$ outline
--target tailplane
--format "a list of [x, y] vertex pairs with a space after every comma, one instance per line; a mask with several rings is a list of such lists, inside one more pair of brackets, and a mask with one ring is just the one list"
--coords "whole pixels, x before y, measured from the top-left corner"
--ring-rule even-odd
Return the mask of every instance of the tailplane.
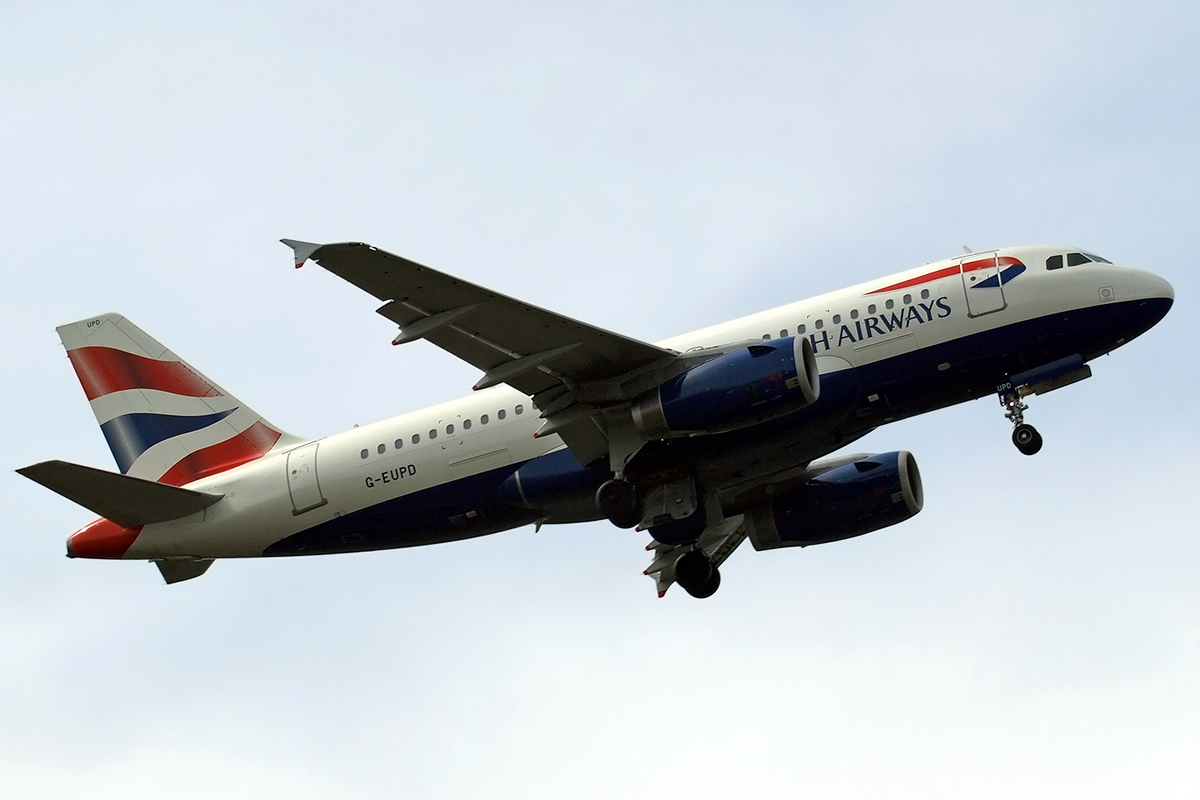
[[58, 332], [121, 473], [178, 487], [257, 459], [276, 447], [302, 441], [275, 427], [122, 316], [107, 314], [59, 327]]

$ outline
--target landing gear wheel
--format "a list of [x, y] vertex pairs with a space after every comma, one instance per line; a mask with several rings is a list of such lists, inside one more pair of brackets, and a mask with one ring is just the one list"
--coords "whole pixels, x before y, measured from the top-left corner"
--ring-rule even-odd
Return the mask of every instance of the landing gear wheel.
[[632, 528], [641, 521], [641, 511], [639, 506], [636, 488], [632, 483], [621, 479], [613, 479], [607, 481], [598, 488], [596, 495], [596, 504], [601, 513], [619, 528]]
[[1012, 441], [1019, 451], [1025, 455], [1031, 456], [1039, 452], [1043, 445], [1043, 439], [1036, 429], [1031, 425], [1022, 423], [1016, 426], [1012, 435]]
[[678, 584], [693, 597], [702, 599], [709, 597], [716, 592], [720, 584], [720, 573], [716, 566], [700, 550], [691, 550], [681, 555], [675, 562], [675, 579]]

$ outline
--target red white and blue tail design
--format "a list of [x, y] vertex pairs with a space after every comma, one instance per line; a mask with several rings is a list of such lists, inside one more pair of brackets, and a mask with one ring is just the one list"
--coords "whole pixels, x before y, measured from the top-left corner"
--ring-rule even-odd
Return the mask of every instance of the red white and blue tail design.
[[277, 445], [300, 441], [280, 431], [119, 314], [107, 314], [58, 327], [58, 333], [121, 472], [137, 477], [180, 486], [260, 458]]

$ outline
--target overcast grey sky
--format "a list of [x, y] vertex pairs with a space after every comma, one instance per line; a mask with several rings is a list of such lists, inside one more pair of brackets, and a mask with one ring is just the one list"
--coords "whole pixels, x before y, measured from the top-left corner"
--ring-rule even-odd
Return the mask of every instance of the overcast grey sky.
[[[1200, 540], [1195, 531], [1195, 236], [1200, 178], [1200, 6], [1181, 2], [847, 3], [514, 3], [65, 3], [14, 1], [0, 7], [0, 240], [4, 244], [2, 494], [9, 522], [0, 574], [0, 793], [5, 797], [632, 797], [1188, 797], [1200, 791]], [[370, 298], [319, 269], [292, 270], [282, 236], [319, 241], [363, 240], [564, 313], [650, 341], [951, 255], [962, 248], [1065, 241], [1168, 277], [1179, 295], [1173, 313], [1143, 339], [1095, 363], [1093, 380], [1033, 401], [1029, 418], [1047, 438], [1036, 459], [1015, 452], [998, 404], [987, 399], [876, 431], [860, 449], [914, 451], [926, 480], [926, 510], [913, 521], [856, 540], [804, 550], [735, 553], [714, 599], [655, 598], [641, 536], [603, 524], [518, 530], [471, 542], [356, 556], [218, 563], [202, 579], [167, 588], [150, 564], [67, 561], [62, 542], [92, 515], [10, 472], [49, 457], [113, 468], [53, 327], [101, 311], [120, 311], [281, 426], [322, 436], [466, 393], [478, 374], [427, 344], [390, 348], [393, 330]]]

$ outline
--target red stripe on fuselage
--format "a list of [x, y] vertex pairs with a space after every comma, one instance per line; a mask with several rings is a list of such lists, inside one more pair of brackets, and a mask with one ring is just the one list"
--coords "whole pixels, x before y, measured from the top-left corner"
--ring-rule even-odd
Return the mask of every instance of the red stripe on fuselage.
[[[929, 282], [953, 276], [960, 273], [960, 267], [956, 265], [948, 267], [914, 278], [884, 287], [867, 293], [867, 295], [879, 294], [908, 288]], [[961, 267], [961, 272], [969, 272], [998, 266], [1002, 267], [1021, 263], [1018, 259], [1011, 257], [999, 257], [999, 259], [989, 258], [963, 263]]]
[[179, 361], [159, 361], [109, 347], [91, 346], [70, 350], [68, 354], [89, 401], [116, 392], [131, 389], [146, 389], [163, 391], [172, 394], [195, 397], [219, 396], [218, 390]]
[[68, 539], [68, 554], [72, 557], [107, 559], [121, 559], [141, 532], [143, 526], [124, 527], [105, 518], [101, 518], [79, 530]]
[[273, 447], [282, 434], [261, 422], [257, 422], [244, 432], [220, 443], [187, 455], [168, 470], [157, 482], [180, 486], [205, 477], [223, 472], [262, 457]]

